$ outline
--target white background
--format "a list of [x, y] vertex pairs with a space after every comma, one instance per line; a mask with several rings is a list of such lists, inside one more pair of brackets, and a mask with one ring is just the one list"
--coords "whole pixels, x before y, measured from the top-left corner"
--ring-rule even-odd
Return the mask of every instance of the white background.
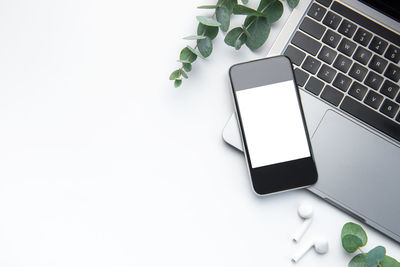
[[[222, 35], [216, 39], [213, 55], [209, 59], [196, 62], [190, 79], [180, 89], [174, 89], [168, 79], [170, 72], [179, 65], [176, 61], [180, 50], [188, 43], [179, 38], [195, 33], [195, 15], [208, 14], [208, 10], [196, 10], [197, 5], [214, 3], [205, 1], [59, 0], [2, 0], [0, 7], [0, 267], [121, 266], [292, 266], [290, 257], [298, 247], [288, 238], [301, 223], [295, 211], [300, 202], [313, 203], [316, 218], [303, 241], [307, 241], [314, 234], [326, 235], [330, 242], [330, 253], [322, 257], [310, 252], [297, 266], [346, 266], [350, 258], [340, 246], [340, 231], [343, 224], [353, 219], [304, 190], [260, 198], [252, 194], [243, 156], [222, 142], [221, 131], [232, 111], [227, 70], [231, 64], [264, 56], [269, 48], [264, 46], [256, 55], [243, 48], [239, 53], [223, 44]], [[369, 249], [376, 245], [385, 245], [390, 255], [400, 259], [400, 246], [368, 227]]]
[[310, 153], [301, 114], [293, 81], [289, 81], [281, 82], [244, 90], [236, 91], [237, 99], [249, 154], [252, 168], [256, 168], [277, 163], [310, 157]]

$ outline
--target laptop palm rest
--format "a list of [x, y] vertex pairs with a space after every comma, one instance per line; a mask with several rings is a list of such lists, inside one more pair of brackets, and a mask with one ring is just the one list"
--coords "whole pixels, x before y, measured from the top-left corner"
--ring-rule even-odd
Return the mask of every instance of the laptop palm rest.
[[323, 197], [329, 198], [344, 208], [366, 220], [370, 224], [388, 234], [392, 233], [398, 236], [397, 240], [400, 240], [400, 195], [398, 191], [400, 187], [399, 169], [400, 157], [400, 148], [382, 138], [333, 111], [328, 110], [314, 134], [312, 140], [313, 149], [319, 174], [319, 181], [310, 190]]

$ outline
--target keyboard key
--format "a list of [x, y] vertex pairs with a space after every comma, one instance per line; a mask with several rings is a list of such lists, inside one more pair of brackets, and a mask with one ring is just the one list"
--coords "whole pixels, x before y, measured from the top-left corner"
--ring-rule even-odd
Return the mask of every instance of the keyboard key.
[[372, 39], [370, 46], [368, 47], [373, 51], [381, 55], [382, 55], [386, 48], [388, 44], [389, 43], [376, 36]]
[[318, 79], [314, 77], [311, 77], [307, 83], [305, 87], [305, 89], [306, 89], [314, 94], [318, 96], [320, 93], [324, 85], [324, 83]]
[[399, 105], [390, 100], [386, 99], [383, 103], [380, 109], [381, 112], [390, 117], [393, 118], [396, 114], [399, 108]]
[[369, 65], [369, 67], [379, 73], [382, 73], [388, 63], [386, 60], [376, 55], [374, 55]]
[[336, 29], [338, 26], [341, 20], [341, 17], [329, 11], [326, 15], [323, 21], [323, 25], [324, 24], [333, 29]]
[[399, 94], [396, 99], [396, 102], [399, 103], [400, 103], [400, 94]]
[[338, 30], [341, 33], [346, 36], [350, 38], [352, 37], [357, 28], [357, 26], [351, 22], [347, 20], [343, 20], [343, 21], [340, 26]]
[[324, 64], [319, 71], [317, 76], [323, 80], [329, 83], [332, 81], [335, 76], [337, 72], [337, 71], [325, 64]]
[[303, 87], [307, 80], [309, 76], [310, 75], [300, 69], [298, 68], [297, 67], [294, 71], [295, 76], [296, 80], [298, 86]]
[[359, 46], [356, 51], [353, 57], [356, 60], [361, 63], [365, 65], [367, 64], [373, 53], [367, 50], [362, 47]]
[[343, 101], [340, 108], [345, 111], [375, 128], [379, 130], [397, 140], [400, 141], [400, 125], [369, 108], [357, 101], [347, 96]]
[[301, 32], [297, 31], [292, 40], [292, 43], [303, 50], [315, 56], [319, 50], [321, 46], [321, 44], [315, 40]]
[[366, 78], [364, 83], [374, 89], [377, 90], [379, 89], [383, 81], [383, 77], [382, 77], [375, 73], [371, 71], [370, 71]]
[[350, 56], [352, 55], [354, 51], [357, 46], [357, 44], [345, 38], [343, 38], [338, 47], [338, 50], [348, 56]]
[[291, 62], [299, 67], [306, 55], [305, 53], [294, 47], [290, 45], [289, 44], [284, 54], [285, 55], [290, 58]]
[[396, 47], [392, 45], [390, 45], [387, 51], [384, 56], [388, 59], [394, 62], [394, 63], [398, 63], [400, 59], [400, 53], [399, 48]]
[[366, 104], [375, 109], [377, 109], [380, 105], [384, 98], [383, 96], [379, 94], [374, 92], [375, 91], [370, 90], [367, 95], [364, 101]]
[[332, 0], [318, 0], [316, 1], [322, 4], [327, 7], [329, 7], [332, 2]]
[[318, 60], [308, 55], [302, 66], [302, 68], [308, 71], [313, 74], [315, 74], [318, 70], [321, 64], [322, 63]]
[[349, 94], [354, 97], [358, 99], [358, 100], [362, 100], [367, 92], [368, 91], [367, 87], [364, 86], [357, 82], [353, 82], [353, 83], [349, 91]]
[[336, 106], [338, 106], [344, 95], [344, 94], [339, 91], [328, 85], [326, 85], [321, 95], [321, 98]]
[[400, 88], [399, 87], [399, 86], [387, 80], [385, 80], [380, 91], [380, 92], [388, 97], [393, 99], [396, 95]]
[[303, 31], [309, 34], [317, 39], [320, 39], [325, 31], [326, 27], [322, 25], [307, 17], [305, 17], [299, 28]]
[[359, 28], [356, 33], [353, 39], [354, 40], [362, 45], [367, 46], [372, 37], [372, 34], [369, 32], [361, 28]]
[[337, 54], [337, 52], [333, 50], [326, 46], [323, 46], [318, 56], [318, 58], [329, 64], [331, 64], [336, 56]]
[[394, 82], [398, 82], [400, 79], [400, 68], [395, 65], [391, 63], [387, 68], [384, 74], [386, 77], [394, 81]]
[[340, 54], [335, 61], [333, 65], [336, 68], [345, 73], [348, 71], [352, 63], [352, 60]]
[[350, 76], [361, 82], [364, 78], [367, 73], [367, 69], [359, 64], [358, 63], [354, 63], [349, 73]]
[[339, 73], [336, 77], [333, 83], [334, 86], [343, 91], [346, 92], [351, 82], [351, 80], [350, 78], [346, 76], [341, 73]]
[[400, 111], [397, 117], [396, 116], [396, 121], [400, 122]]
[[317, 4], [313, 3], [307, 14], [311, 17], [317, 20], [317, 21], [321, 21], [321, 20], [325, 14], [326, 13], [326, 9], [323, 7]]
[[340, 35], [336, 33], [331, 30], [328, 30], [325, 34], [322, 40], [325, 43], [334, 48], [336, 47], [339, 42], [341, 37]]
[[372, 32], [386, 40], [391, 42], [400, 47], [400, 35], [379, 24], [375, 22], [355, 11], [336, 1], [332, 4], [331, 9], [334, 11], [360, 26]]

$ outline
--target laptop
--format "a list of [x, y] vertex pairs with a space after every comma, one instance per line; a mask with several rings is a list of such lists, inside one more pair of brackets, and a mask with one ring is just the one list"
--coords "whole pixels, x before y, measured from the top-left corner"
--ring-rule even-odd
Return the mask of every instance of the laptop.
[[[284, 54], [290, 58], [295, 71], [296, 80], [301, 92], [301, 97], [319, 175], [318, 183], [308, 189], [328, 202], [400, 243], [400, 90], [399, 86], [400, 74], [400, 12], [391, 0], [301, 0], [290, 16], [268, 55]], [[233, 115], [224, 129], [223, 136], [225, 141], [238, 149], [243, 150], [235, 117]]]

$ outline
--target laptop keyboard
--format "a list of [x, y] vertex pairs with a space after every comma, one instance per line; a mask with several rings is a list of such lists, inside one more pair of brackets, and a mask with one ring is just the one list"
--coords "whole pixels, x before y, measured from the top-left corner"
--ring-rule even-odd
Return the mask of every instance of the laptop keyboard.
[[316, 0], [310, 7], [292, 38], [284, 53], [290, 58], [295, 67], [294, 71], [298, 85], [340, 110], [346, 112], [400, 142], [400, 89], [399, 85], [400, 75], [400, 35], [393, 32], [340, 3], [332, 0]]

